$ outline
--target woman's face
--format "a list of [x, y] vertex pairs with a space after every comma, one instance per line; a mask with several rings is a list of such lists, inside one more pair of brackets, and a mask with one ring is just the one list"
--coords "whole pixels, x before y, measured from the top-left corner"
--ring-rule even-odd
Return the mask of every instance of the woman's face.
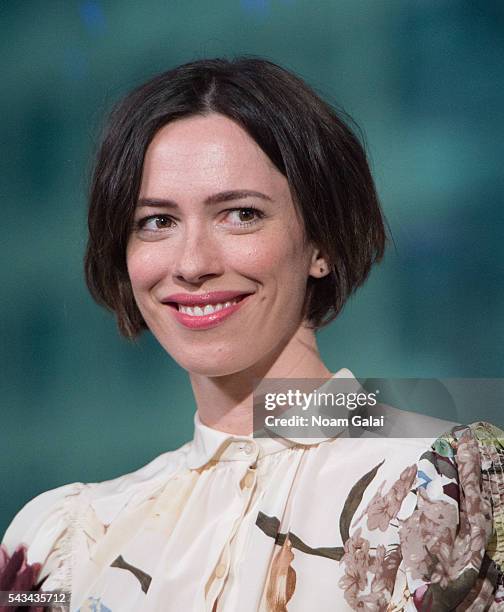
[[127, 266], [136, 303], [147, 325], [166, 351], [184, 368], [190, 372], [211, 376], [229, 375], [257, 365], [283, 347], [300, 326], [307, 279], [317, 266], [315, 248], [305, 241], [301, 222], [296, 213], [286, 178], [277, 170], [259, 147], [238, 124], [219, 114], [180, 119], [165, 126], [156, 134], [147, 151], [144, 163], [139, 200], [127, 249]]

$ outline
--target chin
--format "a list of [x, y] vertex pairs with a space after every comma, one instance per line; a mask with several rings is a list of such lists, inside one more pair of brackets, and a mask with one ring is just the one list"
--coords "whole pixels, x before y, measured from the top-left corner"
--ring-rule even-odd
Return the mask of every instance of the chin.
[[189, 352], [177, 350], [173, 350], [173, 347], [164, 346], [165, 349], [178, 364], [182, 368], [190, 374], [194, 374], [211, 377], [217, 377], [230, 375], [250, 368], [261, 357], [253, 355], [251, 351], [244, 351], [243, 346], [239, 348], [225, 347], [214, 348], [213, 350], [202, 348], [196, 351], [196, 347]]
[[247, 363], [242, 366], [237, 360], [229, 359], [219, 361], [211, 360], [179, 360], [181, 361], [176, 360], [178, 364], [190, 374], [195, 374], [210, 377], [219, 377], [231, 375], [244, 370], [250, 365]]
[[208, 367], [191, 367], [186, 368], [189, 374], [193, 374], [203, 376], [210, 378], [217, 378], [221, 377], [228, 376], [235, 374], [239, 371], [241, 371], [241, 368], [235, 369], [237, 368], [230, 365], [227, 367], [219, 367], [213, 366], [208, 365]]

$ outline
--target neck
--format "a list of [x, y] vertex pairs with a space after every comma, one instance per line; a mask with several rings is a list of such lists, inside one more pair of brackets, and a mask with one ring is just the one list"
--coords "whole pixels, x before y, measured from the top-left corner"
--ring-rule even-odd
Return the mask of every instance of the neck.
[[253, 432], [253, 384], [257, 379], [268, 378], [302, 378], [329, 379], [332, 375], [321, 359], [314, 331], [301, 325], [285, 345], [274, 354], [266, 356], [261, 362], [245, 370], [224, 376], [212, 377], [191, 373], [190, 377], [200, 419], [205, 425], [221, 431], [238, 435], [247, 435]]

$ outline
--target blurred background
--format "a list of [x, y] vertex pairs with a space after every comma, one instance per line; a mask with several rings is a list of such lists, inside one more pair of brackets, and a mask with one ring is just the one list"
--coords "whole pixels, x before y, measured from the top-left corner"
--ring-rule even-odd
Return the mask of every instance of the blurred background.
[[[5, 0], [0, 4], [1, 122], [1, 238], [2, 254], [0, 483], [0, 533], [24, 503], [41, 491], [69, 482], [105, 480], [133, 470], [191, 438], [195, 406], [187, 376], [147, 333], [135, 345], [119, 337], [113, 317], [93, 303], [85, 288], [82, 266], [86, 237], [86, 188], [100, 129], [111, 106], [131, 88], [159, 72], [196, 58], [248, 54], [261, 55], [298, 73], [324, 97], [342, 106], [361, 125], [393, 241], [383, 262], [332, 325], [318, 333], [323, 356], [332, 372], [346, 366], [358, 377], [496, 378], [504, 376], [504, 204], [503, 199], [504, 3], [495, 1], [484, 2], [399, 0], [151, 0], [141, 3], [124, 0], [33, 0], [21, 2]], [[503, 426], [502, 413], [476, 400], [468, 414], [444, 415], [464, 422], [485, 419]]]

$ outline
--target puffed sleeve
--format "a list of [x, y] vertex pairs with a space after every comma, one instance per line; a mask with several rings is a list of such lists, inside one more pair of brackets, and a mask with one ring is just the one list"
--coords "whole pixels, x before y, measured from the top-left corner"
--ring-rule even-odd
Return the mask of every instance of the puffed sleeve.
[[[70, 590], [71, 572], [72, 536], [78, 498], [85, 484], [73, 483], [41, 493], [25, 505], [14, 518], [5, 533], [0, 551], [0, 581], [5, 590], [28, 590], [43, 581], [43, 590]], [[13, 585], [23, 584], [23, 589], [17, 589]], [[33, 579], [33, 583], [29, 585], [24, 583]]]
[[469, 425], [457, 426], [438, 438], [418, 460], [416, 485], [409, 495], [413, 497], [406, 504], [410, 509], [399, 521], [399, 533], [402, 557], [402, 566], [407, 580], [403, 600], [408, 603], [401, 609], [423, 611], [504, 611], [504, 431], [486, 422], [477, 422]]

